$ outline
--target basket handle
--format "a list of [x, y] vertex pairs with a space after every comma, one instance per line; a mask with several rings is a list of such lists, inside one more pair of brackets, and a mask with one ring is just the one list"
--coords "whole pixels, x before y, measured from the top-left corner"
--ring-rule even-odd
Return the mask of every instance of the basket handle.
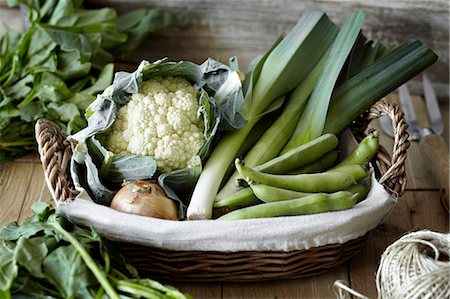
[[[376, 103], [372, 108], [357, 119], [352, 127], [352, 130], [356, 138], [360, 140], [365, 136], [364, 132], [371, 121], [385, 115], [391, 118], [395, 136], [394, 141], [392, 159], [386, 150], [381, 145], [379, 148], [376, 161], [376, 170], [379, 181], [393, 196], [400, 196], [405, 192], [406, 182], [405, 162], [407, 156], [406, 152], [409, 146], [408, 135], [406, 131], [407, 125], [405, 121], [403, 112], [395, 105], [390, 105], [383, 100]], [[55, 201], [62, 201], [71, 200], [79, 193], [74, 187], [70, 175], [70, 162], [75, 141], [67, 139], [67, 137], [55, 123], [45, 119], [39, 119], [35, 126], [35, 131], [38, 149], [48, 187]]]
[[38, 145], [38, 151], [44, 171], [44, 175], [49, 189], [54, 201], [61, 201], [72, 200], [79, 192], [74, 188], [70, 174], [70, 163], [72, 155], [72, 148], [75, 144], [75, 141], [70, 141], [67, 137], [56, 124], [46, 119], [41, 118], [36, 122], [35, 129], [36, 140]]
[[382, 116], [388, 116], [391, 120], [394, 133], [394, 143], [391, 157], [384, 147], [380, 145], [376, 159], [376, 169], [379, 183], [385, 186], [389, 193], [393, 196], [399, 197], [405, 192], [407, 179], [405, 163], [407, 156], [407, 150], [410, 145], [408, 139], [409, 135], [406, 131], [408, 125], [405, 120], [403, 112], [399, 109], [397, 105], [390, 105], [384, 100], [380, 100], [354, 122], [359, 125], [351, 128], [356, 138], [360, 140], [365, 136], [364, 132], [370, 122]]

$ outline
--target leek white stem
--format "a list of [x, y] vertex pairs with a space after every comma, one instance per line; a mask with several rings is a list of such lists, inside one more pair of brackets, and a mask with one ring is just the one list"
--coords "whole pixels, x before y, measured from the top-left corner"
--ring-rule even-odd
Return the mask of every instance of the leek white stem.
[[258, 118], [248, 122], [244, 127], [238, 130], [232, 131], [227, 134], [222, 138], [220, 143], [215, 147], [203, 169], [195, 188], [187, 211], [187, 218], [190, 220], [197, 220], [210, 219], [212, 215], [213, 202], [222, 180], [230, 164], [234, 162], [235, 156], [242, 144], [253, 127], [259, 119]]

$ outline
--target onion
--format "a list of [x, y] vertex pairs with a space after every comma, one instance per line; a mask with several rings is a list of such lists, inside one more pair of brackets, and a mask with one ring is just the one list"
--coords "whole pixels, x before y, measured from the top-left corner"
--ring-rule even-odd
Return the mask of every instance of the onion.
[[110, 207], [116, 210], [127, 213], [134, 214], [156, 218], [172, 220], [177, 220], [177, 207], [174, 201], [168, 198], [163, 189], [154, 181], [133, 181], [131, 182], [125, 182], [123, 187], [116, 193], [112, 200]]

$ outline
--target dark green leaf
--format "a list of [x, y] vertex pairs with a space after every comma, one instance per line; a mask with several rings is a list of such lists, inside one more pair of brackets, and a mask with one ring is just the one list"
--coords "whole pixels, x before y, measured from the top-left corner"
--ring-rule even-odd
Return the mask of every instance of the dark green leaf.
[[69, 103], [71, 103], [77, 106], [80, 111], [82, 111], [86, 110], [91, 103], [92, 103], [95, 98], [95, 96], [88, 94], [83, 91], [81, 92], [74, 93], [67, 101]]
[[175, 22], [175, 18], [173, 14], [165, 9], [156, 8], [148, 10], [143, 9], [130, 12], [120, 16], [117, 23], [119, 31], [127, 33], [128, 37], [127, 41], [120, 48], [120, 53], [117, 48], [115, 52], [119, 57], [132, 51], [152, 32], [156, 31], [171, 25]]
[[19, 226], [15, 222], [11, 222], [6, 225], [0, 229], [0, 239], [7, 240], [18, 240], [21, 236], [28, 238], [48, 228], [48, 226], [44, 223], [26, 223]]
[[50, 37], [54, 42], [60, 46], [62, 50], [69, 51], [75, 50], [79, 52], [81, 56], [85, 59], [90, 59], [93, 49], [91, 43], [85, 35], [79, 33], [74, 30], [71, 30], [64, 27], [60, 27], [47, 25], [44, 26], [42, 25], [45, 31]]
[[168, 197], [177, 202], [178, 206], [178, 215], [180, 219], [184, 219], [186, 211], [187, 206], [194, 186], [200, 174], [202, 169], [201, 164], [197, 164], [197, 166], [173, 171], [168, 173], [163, 173], [158, 177], [158, 181], [159, 185], [163, 188], [166, 193]]
[[58, 71], [60, 71], [63, 78], [67, 80], [70, 79], [79, 78], [88, 75], [91, 68], [91, 63], [87, 61], [83, 62], [78, 51], [72, 50], [74, 51], [59, 51], [58, 60]]
[[39, 278], [43, 278], [42, 267], [42, 262], [47, 255], [48, 249], [46, 243], [46, 237], [37, 237], [31, 238], [21, 237], [18, 241], [15, 250], [15, 258], [18, 264], [19, 264], [26, 269], [35, 277]]
[[96, 82], [95, 83], [83, 91], [85, 93], [94, 95], [102, 91], [108, 87], [111, 83], [113, 78], [114, 72], [114, 66], [113, 63], [105, 65], [105, 66], [100, 73]]
[[23, 271], [19, 271], [19, 274], [17, 278], [14, 282], [11, 292], [14, 298], [21, 299], [46, 299], [61, 298], [60, 294], [55, 289], [51, 289], [47, 286], [43, 286], [45, 282], [41, 282], [34, 278], [30, 276], [22, 270]]
[[18, 267], [14, 258], [14, 252], [13, 245], [9, 242], [4, 240], [0, 240], [0, 296], [2, 291], [4, 292], [8, 292], [12, 285], [14, 280], [18, 273]]
[[61, 121], [65, 122], [69, 122], [75, 118], [75, 117], [80, 116], [80, 113], [78, 108], [75, 104], [69, 103], [65, 103], [61, 105], [58, 104], [54, 102], [51, 102], [47, 107], [56, 111]]
[[95, 284], [96, 280], [86, 266], [77, 250], [72, 246], [60, 246], [48, 255], [43, 262], [43, 266], [45, 278], [53, 284], [60, 292], [63, 298], [89, 298], [90, 294], [88, 290], [89, 285]]

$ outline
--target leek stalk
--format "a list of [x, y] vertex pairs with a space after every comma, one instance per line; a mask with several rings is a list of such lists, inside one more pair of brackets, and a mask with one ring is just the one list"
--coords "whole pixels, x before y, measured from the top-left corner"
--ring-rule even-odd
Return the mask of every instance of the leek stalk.
[[193, 192], [187, 212], [188, 219], [210, 219], [212, 214], [213, 202], [216, 196], [222, 180], [229, 166], [234, 160], [241, 145], [255, 124], [254, 119], [263, 112], [276, 99], [294, 89], [310, 72], [317, 63], [334, 39], [338, 29], [323, 12], [306, 12], [290, 32], [267, 54], [262, 58], [252, 73], [245, 97], [245, 101], [240, 112], [248, 122], [243, 128], [226, 134], [212, 152], [205, 165]]
[[366, 15], [365, 12], [357, 11], [347, 17], [338, 35], [332, 45], [331, 51], [326, 64], [324, 70], [319, 79], [306, 106], [305, 110], [301, 116], [293, 135], [287, 144], [280, 153], [285, 153], [322, 135], [323, 130], [332, 93], [340, 73], [360, 33], [361, 28]]
[[[264, 163], [276, 157], [288, 141], [294, 130], [309, 97], [324, 67], [327, 60], [327, 51], [308, 76], [298, 86], [290, 95], [288, 101], [281, 114], [276, 120], [245, 156], [245, 161], [246, 165], [253, 167]], [[216, 202], [242, 189], [234, 183], [239, 175], [237, 171], [235, 171], [217, 195]]]
[[336, 89], [330, 105], [324, 129], [324, 133], [329, 133], [338, 134], [356, 118], [365, 111], [371, 107], [374, 103], [406, 82], [435, 62], [437, 58], [436, 54], [418, 41], [403, 44], [396, 47], [380, 58], [372, 65], [349, 80]]

